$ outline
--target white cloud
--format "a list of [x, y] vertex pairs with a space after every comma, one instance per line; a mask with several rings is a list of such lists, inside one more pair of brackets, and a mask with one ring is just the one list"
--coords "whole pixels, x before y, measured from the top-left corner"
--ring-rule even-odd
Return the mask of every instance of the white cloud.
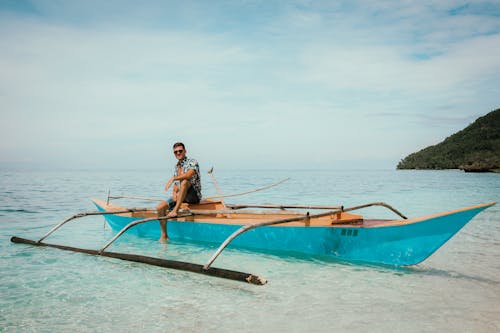
[[[266, 166], [311, 165], [300, 153], [310, 149], [315, 165], [334, 164], [336, 160], [385, 159], [398, 161], [404, 151], [411, 152], [424, 140], [432, 140], [449, 135], [451, 113], [463, 119], [497, 106], [499, 91], [500, 41], [498, 17], [448, 14], [455, 2], [425, 3], [363, 2], [329, 3], [285, 3], [272, 6], [265, 2], [236, 5], [220, 3], [210, 6], [195, 2], [187, 5], [157, 3], [150, 7], [118, 2], [105, 5], [82, 3], [54, 7], [48, 2], [37, 2], [38, 16], [2, 13], [0, 24], [0, 130], [2, 134], [0, 162], [22, 160], [29, 154], [36, 161], [74, 165], [121, 165], [125, 159], [131, 167], [158, 164], [158, 152], [169, 148], [171, 141], [185, 140], [198, 158], [230, 165], [259, 166], [265, 161]], [[434, 112], [441, 126], [428, 126], [414, 119], [427, 112]], [[384, 113], [407, 115], [389, 119], [376, 116]], [[120, 14], [109, 14], [118, 5]]]
[[333, 89], [354, 89], [360, 91], [389, 92], [398, 92], [413, 95], [433, 93], [438, 93], [459, 88], [465, 83], [473, 83], [484, 80], [485, 77], [497, 77], [500, 70], [500, 34], [490, 36], [482, 36], [457, 43], [449, 48], [445, 53], [427, 60], [414, 59], [406, 57], [401, 47], [367, 46], [329, 46], [323, 44], [305, 47], [303, 61], [305, 68], [304, 77], [309, 80], [316, 81]]

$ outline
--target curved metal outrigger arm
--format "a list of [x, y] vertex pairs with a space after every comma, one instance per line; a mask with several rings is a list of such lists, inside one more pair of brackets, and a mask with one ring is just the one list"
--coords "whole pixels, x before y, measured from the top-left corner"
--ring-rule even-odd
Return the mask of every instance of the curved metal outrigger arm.
[[298, 221], [330, 215], [339, 213], [344, 212], [356, 210], [372, 206], [381, 206], [385, 207], [389, 209], [400, 216], [404, 219], [407, 219], [407, 217], [391, 206], [383, 202], [375, 202], [371, 203], [347, 208], [340, 207], [340, 209], [317, 214], [310, 215], [309, 212], [304, 216], [297, 217], [291, 218], [280, 219], [264, 222], [246, 225], [237, 230], [232, 234], [222, 243], [214, 254], [210, 259], [203, 267], [203, 269], [207, 270], [224, 249], [228, 246], [230, 242], [243, 233], [248, 231], [259, 227], [268, 226]]
[[210, 259], [202, 268], [206, 270], [209, 269], [211, 265], [220, 254], [229, 244], [233, 240], [241, 234], [248, 231], [259, 227], [275, 225], [280, 224], [305, 220], [312, 218], [316, 218], [335, 214], [343, 212], [340, 210], [334, 210], [326, 212], [317, 214], [310, 215], [309, 212], [305, 215], [297, 217], [281, 219], [246, 225], [237, 230], [226, 239], [220, 246], [214, 254]]
[[131, 208], [126, 210], [116, 211], [92, 212], [80, 213], [76, 214], [65, 220], [61, 222], [55, 226], [48, 232], [37, 241], [37, 243], [40, 243], [46, 238], [62, 226], [68, 222], [75, 219], [85, 217], [85, 216], [106, 215], [113, 214], [128, 213], [152, 210], [148, 208]]
[[166, 218], [166, 216], [164, 217], [159, 217], [161, 218], [155, 217], [138, 220], [131, 222], [128, 224], [123, 228], [109, 241], [98, 251], [98, 254], [102, 254], [106, 248], [107, 248], [118, 238], [129, 229], [139, 224], [145, 223], [151, 221]]
[[133, 221], [128, 224], [123, 228], [109, 241], [98, 251], [98, 254], [102, 254], [110, 245], [124, 233], [131, 228], [139, 224], [140, 224], [156, 220], [174, 220], [178, 218], [182, 218], [188, 216], [193, 215], [192, 213], [188, 213], [188, 214], [179, 215], [179, 216], [172, 218], [166, 216], [158, 217], [147, 218], [139, 220]]
[[408, 219], [406, 216], [393, 207], [383, 202], [372, 202], [374, 203], [370, 203], [362, 205], [345, 208], [342, 211], [344, 212], [356, 210], [369, 207], [372, 206], [381, 206], [387, 208], [395, 213], [404, 219]]

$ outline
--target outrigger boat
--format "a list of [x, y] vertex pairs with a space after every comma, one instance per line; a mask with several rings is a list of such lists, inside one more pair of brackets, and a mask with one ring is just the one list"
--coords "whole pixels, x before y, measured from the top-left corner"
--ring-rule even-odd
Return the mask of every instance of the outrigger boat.
[[[183, 204], [180, 211], [180, 217], [167, 222], [169, 238], [176, 240], [206, 242], [258, 250], [291, 252], [307, 254], [332, 256], [341, 260], [402, 266], [416, 265], [426, 259], [455, 234], [477, 214], [496, 203], [488, 203], [432, 215], [409, 219], [398, 211], [385, 203], [374, 203], [348, 208], [334, 206], [234, 205], [224, 205], [220, 202], [208, 201], [203, 203], [194, 205]], [[138, 212], [105, 215], [105, 219], [111, 228], [122, 233], [129, 229], [127, 225], [139, 221], [156, 217], [155, 212], [149, 211], [136, 211]], [[382, 206], [390, 209], [401, 217], [395, 220], [379, 219], [365, 219], [349, 212], [370, 206]], [[158, 238], [160, 234], [158, 223], [150, 220], [134, 227], [129, 232], [141, 236]], [[100, 212], [123, 211], [125, 208], [94, 199], [94, 203]], [[315, 214], [291, 211], [290, 208], [328, 211]], [[247, 208], [255, 208], [280, 209], [272, 211], [254, 211]]]
[[[221, 244], [212, 257], [203, 265], [106, 251], [109, 246], [125, 232], [139, 236], [159, 238], [160, 234], [157, 214], [155, 210], [144, 208], [127, 208], [109, 203], [109, 193], [107, 201], [92, 199], [98, 211], [94, 212], [77, 214], [59, 224], [36, 242], [17, 237], [12, 238], [12, 242], [54, 247], [62, 249], [146, 263], [159, 266], [184, 270], [258, 284], [265, 284], [266, 280], [256, 275], [211, 267], [215, 260], [228, 245], [254, 250], [277, 251], [281, 253], [299, 253], [310, 255], [328, 256], [347, 261], [403, 266], [416, 265], [430, 256], [462, 228], [476, 215], [487, 208], [493, 206], [495, 202], [476, 205], [451, 211], [414, 218], [408, 218], [390, 205], [378, 202], [353, 207], [292, 205], [230, 205], [221, 200], [206, 200], [198, 204], [183, 204], [177, 218], [169, 219], [167, 224], [169, 237], [175, 240], [216, 243]], [[99, 250], [89, 250], [51, 244], [41, 242], [62, 225], [74, 219], [90, 215], [103, 215], [110, 227], [119, 232]], [[396, 219], [367, 219], [351, 212], [371, 206], [384, 206], [400, 216]]]

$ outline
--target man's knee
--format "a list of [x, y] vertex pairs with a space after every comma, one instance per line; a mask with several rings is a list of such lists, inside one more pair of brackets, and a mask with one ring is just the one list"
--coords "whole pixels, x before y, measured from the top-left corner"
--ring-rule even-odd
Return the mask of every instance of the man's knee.
[[160, 211], [166, 209], [169, 205], [166, 201], [162, 201], [159, 205], [158, 203], [157, 210]]
[[180, 182], [180, 186], [183, 187], [189, 188], [191, 186], [191, 182], [190, 184], [189, 180], [185, 179]]

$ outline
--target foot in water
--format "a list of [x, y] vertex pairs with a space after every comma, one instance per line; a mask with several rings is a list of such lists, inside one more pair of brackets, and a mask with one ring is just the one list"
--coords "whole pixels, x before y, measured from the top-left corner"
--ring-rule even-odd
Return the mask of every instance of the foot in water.
[[167, 236], [161, 236], [159, 240], [160, 243], [167, 243], [169, 241], [169, 237]]

